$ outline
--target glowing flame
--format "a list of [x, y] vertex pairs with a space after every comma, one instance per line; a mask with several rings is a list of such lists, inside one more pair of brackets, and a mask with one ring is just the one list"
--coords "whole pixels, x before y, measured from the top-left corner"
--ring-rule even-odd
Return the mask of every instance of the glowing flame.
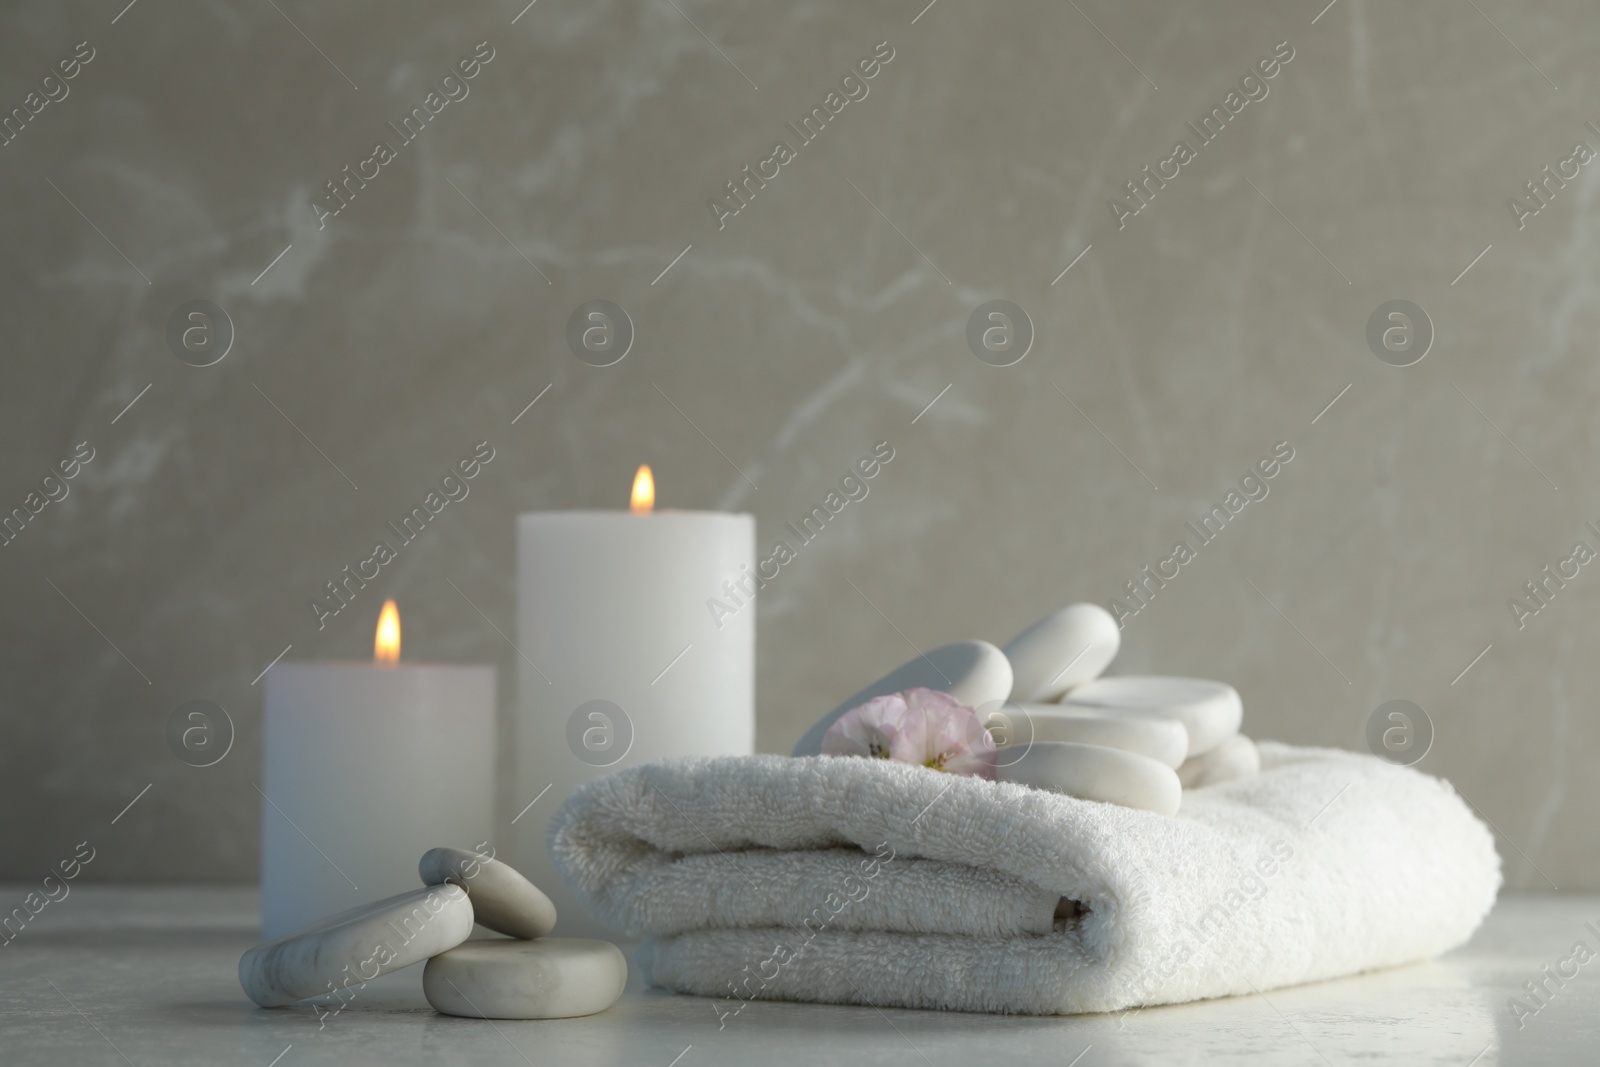
[[649, 464], [639, 466], [633, 485], [630, 505], [633, 512], [639, 514], [649, 513], [653, 510], [655, 498], [655, 488], [652, 471]]
[[398, 663], [400, 656], [401, 634], [399, 613], [394, 600], [389, 598], [383, 605], [378, 622], [375, 636], [374, 655], [375, 662], [386, 665], [393, 665]]

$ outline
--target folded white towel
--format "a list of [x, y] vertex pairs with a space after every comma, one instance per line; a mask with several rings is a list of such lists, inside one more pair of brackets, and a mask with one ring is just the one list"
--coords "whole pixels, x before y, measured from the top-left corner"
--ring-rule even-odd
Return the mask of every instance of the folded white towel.
[[727, 1000], [728, 1011], [753, 998], [1035, 1014], [1094, 1012], [1252, 992], [1428, 958], [1465, 942], [1494, 903], [1501, 869], [1490, 833], [1446, 782], [1363, 755], [1264, 742], [1259, 775], [1184, 794], [1181, 813], [1171, 817], [877, 759], [767, 756], [672, 759], [636, 767], [588, 784], [570, 797], [552, 826], [553, 847], [564, 874], [597, 919], [648, 935], [639, 960], [654, 985]]

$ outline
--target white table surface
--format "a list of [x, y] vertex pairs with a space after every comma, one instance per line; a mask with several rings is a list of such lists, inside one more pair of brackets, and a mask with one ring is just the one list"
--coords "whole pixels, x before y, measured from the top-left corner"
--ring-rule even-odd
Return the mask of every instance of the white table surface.
[[[717, 1001], [645, 989], [636, 972], [621, 1002], [601, 1015], [575, 1020], [493, 1023], [439, 1016], [420, 995], [420, 966], [375, 982], [322, 1029], [310, 1007], [258, 1010], [243, 996], [236, 979], [237, 958], [255, 939], [259, 898], [244, 889], [97, 886], [79, 884], [0, 950], [0, 1065], [150, 1065], [473, 1064], [686, 1067], [709, 1065], [861, 1064], [946, 1067], [1008, 1063], [1085, 1067], [1115, 1064], [1476, 1064], [1600, 1064], [1600, 958], [1593, 960], [1519, 1027], [1507, 1002], [1581, 939], [1600, 949], [1584, 922], [1600, 923], [1600, 896], [1525, 896], [1504, 898], [1470, 944], [1438, 961], [1253, 996], [1145, 1010], [1127, 1015], [1042, 1018], [757, 1002], [719, 1029]], [[21, 901], [29, 886], [0, 886], [0, 905]]]

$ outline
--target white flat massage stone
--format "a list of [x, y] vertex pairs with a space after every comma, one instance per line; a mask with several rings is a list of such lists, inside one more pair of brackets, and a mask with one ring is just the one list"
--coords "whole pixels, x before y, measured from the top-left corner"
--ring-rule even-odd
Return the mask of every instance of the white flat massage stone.
[[1260, 770], [1259, 752], [1251, 739], [1241, 734], [1233, 734], [1204, 754], [1185, 761], [1176, 771], [1184, 789], [1196, 789], [1258, 774]]
[[550, 899], [518, 871], [503, 862], [468, 850], [441, 847], [429, 850], [419, 861], [419, 874], [425, 885], [456, 884], [467, 890], [477, 922], [490, 929], [515, 938], [536, 939], [549, 934], [556, 924], [556, 910]]
[[535, 941], [493, 939], [473, 941], [429, 959], [423, 973], [423, 988], [426, 999], [437, 1010], [448, 1015], [494, 1019], [552, 1019], [591, 1015], [609, 1008], [622, 994], [627, 978], [627, 961], [618, 947], [606, 941], [571, 938], [547, 938]]
[[475, 916], [467, 892], [457, 885], [438, 885], [410, 891], [346, 911], [246, 950], [239, 963], [239, 982], [248, 996], [261, 1007], [282, 1006], [340, 989], [347, 989], [461, 945], [471, 934]]
[[1107, 802], [1169, 816], [1177, 814], [1183, 792], [1175, 770], [1163, 763], [1139, 754], [1108, 747], [1066, 742], [1039, 742], [1030, 746], [1015, 763], [996, 765], [997, 780], [1017, 783], [1089, 800]]
[[1183, 764], [1187, 755], [1188, 733], [1184, 725], [1175, 719], [1151, 712], [1110, 712], [1100, 709], [1068, 707], [1062, 705], [1007, 702], [1003, 707], [988, 714], [984, 721], [1001, 752], [998, 757], [1002, 763], [1014, 759], [1015, 753], [1030, 743], [1068, 742], [1116, 748], [1152, 758], [1174, 769]]
[[1227, 737], [1238, 732], [1242, 721], [1242, 703], [1237, 690], [1223, 683], [1195, 678], [1160, 676], [1121, 676], [1097, 679], [1069, 693], [1061, 702], [1062, 707], [1097, 708], [1119, 711], [1153, 711], [1181, 721], [1189, 732], [1188, 754], [1191, 758], [1209, 751]]
[[1077, 603], [1046, 616], [1017, 635], [1003, 649], [1012, 666], [1014, 677], [1010, 699], [1021, 702], [1058, 700], [1067, 691], [1097, 678], [1114, 659], [1120, 647], [1120, 631], [1113, 616], [1097, 604]]
[[958, 642], [936, 648], [908, 662], [849, 698], [817, 722], [794, 747], [792, 756], [820, 756], [822, 739], [828, 728], [847, 711], [875, 697], [920, 687], [948, 693], [965, 705], [975, 708], [988, 703], [1005, 700], [1012, 689], [1012, 666], [1002, 651], [988, 642], [975, 640]]

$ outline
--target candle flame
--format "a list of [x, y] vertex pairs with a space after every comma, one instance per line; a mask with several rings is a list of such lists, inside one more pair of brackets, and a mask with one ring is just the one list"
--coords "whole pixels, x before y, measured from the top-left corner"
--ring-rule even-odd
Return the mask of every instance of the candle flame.
[[652, 471], [648, 464], [639, 466], [633, 485], [631, 499], [631, 509], [634, 513], [641, 514], [649, 513], [653, 510], [655, 498], [655, 488]]
[[378, 622], [375, 636], [374, 655], [375, 662], [386, 665], [393, 665], [398, 663], [400, 656], [401, 634], [399, 613], [395, 601], [389, 598], [383, 605]]

